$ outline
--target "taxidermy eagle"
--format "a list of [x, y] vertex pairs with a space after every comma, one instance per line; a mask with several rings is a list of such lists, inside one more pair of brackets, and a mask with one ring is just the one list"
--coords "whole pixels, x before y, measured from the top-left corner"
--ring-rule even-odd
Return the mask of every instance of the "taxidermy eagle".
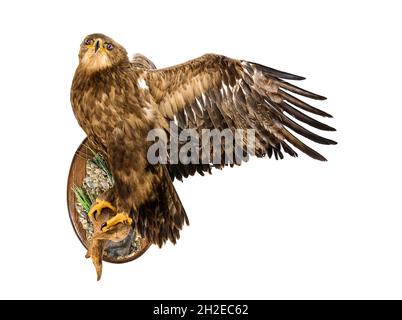
[[72, 82], [71, 99], [73, 110], [79, 124], [86, 133], [90, 142], [105, 156], [115, 181], [115, 187], [97, 200], [88, 214], [94, 218], [106, 207], [115, 213], [101, 225], [101, 231], [107, 233], [120, 226], [131, 226], [151, 242], [161, 247], [167, 240], [175, 243], [184, 224], [188, 224], [188, 218], [172, 183], [175, 178], [181, 180], [196, 173], [210, 172], [212, 167], [220, 168], [234, 163], [188, 163], [150, 164], [146, 157], [150, 143], [146, 137], [150, 130], [156, 128], [168, 129], [171, 120], [182, 130], [193, 128], [197, 130], [208, 129], [224, 130], [255, 129], [255, 152], [256, 157], [273, 156], [282, 159], [284, 153], [296, 157], [295, 147], [314, 159], [325, 161], [324, 157], [297, 138], [290, 130], [319, 144], [335, 144], [336, 142], [315, 134], [298, 123], [303, 123], [320, 130], [331, 131], [335, 129], [312, 118], [306, 112], [325, 117], [331, 116], [299, 99], [293, 94], [317, 100], [326, 98], [298, 87], [285, 80], [302, 80], [302, 77], [270, 68], [257, 63], [232, 59], [222, 55], [209, 54], [176, 66], [156, 70], [147, 59], [130, 61], [125, 48], [112, 39], [102, 34], [91, 34], [83, 40], [79, 53], [79, 63]]

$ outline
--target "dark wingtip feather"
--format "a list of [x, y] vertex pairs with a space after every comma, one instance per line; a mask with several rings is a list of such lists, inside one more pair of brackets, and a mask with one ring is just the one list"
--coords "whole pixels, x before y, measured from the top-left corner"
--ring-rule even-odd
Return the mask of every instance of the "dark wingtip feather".
[[310, 117], [287, 103], [283, 100], [280, 105], [281, 109], [295, 118], [311, 126], [321, 130], [328, 131], [336, 131], [336, 129], [315, 119]]
[[291, 80], [305, 80], [305, 77], [300, 76], [289, 73], [275, 69], [256, 63], [252, 62], [248, 62], [251, 64], [257, 67], [257, 70], [259, 70], [265, 74], [267, 74], [267, 75], [279, 78]]
[[330, 139], [325, 138], [310, 131], [305, 128], [289, 118], [285, 116], [282, 119], [283, 123], [289, 128], [293, 130], [299, 134], [315, 142], [326, 145], [334, 145], [337, 143], [336, 142]]
[[328, 113], [324, 111], [314, 107], [299, 99], [294, 96], [293, 96], [282, 90], [278, 90], [278, 91], [282, 98], [295, 106], [300, 108], [306, 111], [325, 117], [332, 118], [333, 116]]
[[303, 89], [292, 84], [284, 81], [279, 81], [279, 86], [284, 89], [297, 94], [316, 100], [326, 100], [327, 98], [321, 95], [319, 95], [310, 91]]
[[288, 141], [297, 148], [312, 158], [321, 161], [327, 161], [327, 159], [319, 153], [313, 149], [308, 146], [290, 133], [290, 132], [285, 129], [282, 132], [284, 135], [287, 141]]
[[325, 131], [331, 131], [333, 132], [338, 131], [336, 129], [330, 126], [326, 125], [326, 127]]
[[328, 161], [326, 158], [319, 153], [312, 149], [311, 150], [313, 151], [307, 152], [306, 153], [306, 154], [314, 159], [325, 162]]

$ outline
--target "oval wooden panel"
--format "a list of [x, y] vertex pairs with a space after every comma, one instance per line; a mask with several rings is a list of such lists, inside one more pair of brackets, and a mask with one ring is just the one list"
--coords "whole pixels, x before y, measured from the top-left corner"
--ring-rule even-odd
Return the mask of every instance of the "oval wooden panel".
[[[67, 202], [70, 220], [77, 236], [85, 248], [88, 249], [88, 242], [86, 236], [86, 232], [83, 228], [81, 223], [79, 220], [79, 215], [75, 207], [76, 205], [76, 199], [72, 187], [74, 185], [81, 186], [86, 174], [86, 163], [87, 159], [91, 158], [92, 154], [87, 145], [87, 139], [85, 139], [78, 148], [73, 158], [69, 172], [67, 186]], [[110, 258], [105, 255], [102, 260], [113, 263], [125, 263], [139, 258], [151, 245], [147, 240], [143, 239], [140, 243], [140, 249], [133, 255], [119, 260]]]

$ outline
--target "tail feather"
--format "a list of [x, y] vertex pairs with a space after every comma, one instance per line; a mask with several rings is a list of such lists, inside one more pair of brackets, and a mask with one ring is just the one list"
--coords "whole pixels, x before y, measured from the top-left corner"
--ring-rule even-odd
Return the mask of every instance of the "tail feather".
[[169, 240], [174, 244], [180, 237], [180, 230], [182, 230], [184, 224], [189, 225], [189, 221], [187, 215], [173, 184], [172, 180], [166, 167], [162, 167], [162, 177], [161, 181], [155, 189], [155, 196], [150, 200], [142, 205], [139, 210], [139, 217], [137, 223], [137, 229], [141, 236], [145, 237], [151, 242], [161, 247]]

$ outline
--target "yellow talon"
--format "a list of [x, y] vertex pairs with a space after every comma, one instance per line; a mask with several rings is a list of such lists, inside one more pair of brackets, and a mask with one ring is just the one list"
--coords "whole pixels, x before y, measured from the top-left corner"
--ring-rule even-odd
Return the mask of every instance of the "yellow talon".
[[123, 213], [119, 213], [117, 214], [106, 222], [102, 224], [101, 229], [101, 230], [105, 232], [109, 230], [111, 228], [119, 223], [128, 224], [126, 225], [131, 225], [133, 221], [127, 214]]
[[[104, 208], [108, 208], [115, 212], [116, 212], [116, 209], [110, 202], [97, 198], [94, 205], [93, 205], [88, 213], [88, 216], [91, 217], [95, 214], [93, 213], [95, 213], [99, 215]], [[96, 221], [96, 214], [94, 217]]]

